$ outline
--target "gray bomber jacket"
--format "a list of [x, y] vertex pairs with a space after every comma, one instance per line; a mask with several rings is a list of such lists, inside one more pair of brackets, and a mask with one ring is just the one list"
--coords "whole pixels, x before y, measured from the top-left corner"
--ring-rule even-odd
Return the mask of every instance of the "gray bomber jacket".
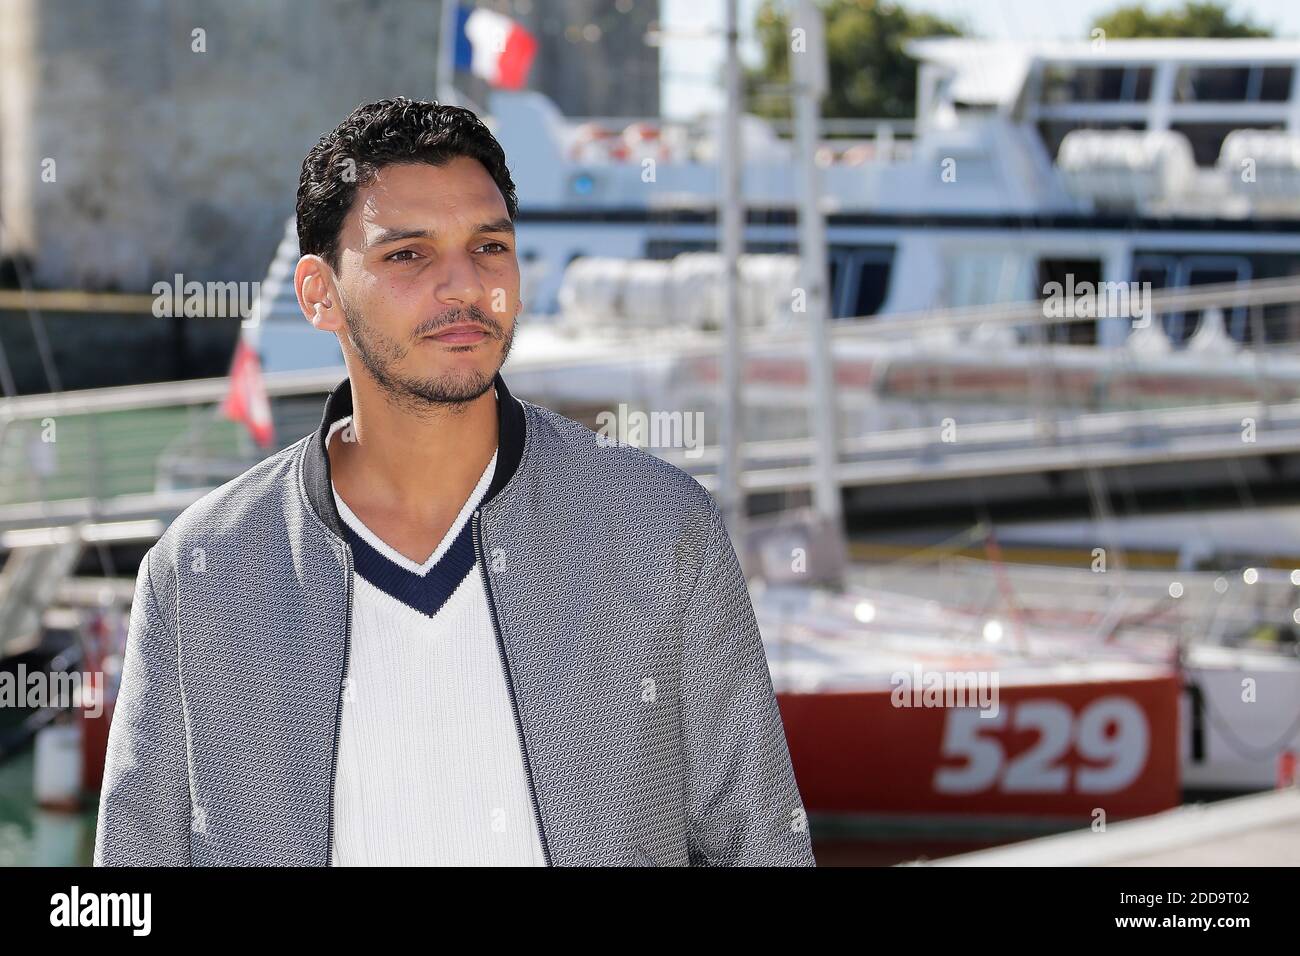
[[[497, 471], [472, 523], [477, 553], [492, 607], [543, 847], [550, 865], [814, 865], [809, 836], [767, 664], [743, 575], [718, 508], [700, 484], [678, 469], [633, 447], [605, 445], [586, 427], [511, 395], [498, 374], [499, 449]], [[337, 743], [349, 649], [352, 555], [332, 496], [325, 442], [329, 424], [353, 410], [347, 379], [329, 394], [320, 428], [187, 507], [152, 548], [139, 569], [122, 678], [109, 738], [94, 855], [96, 865], [329, 865]]]

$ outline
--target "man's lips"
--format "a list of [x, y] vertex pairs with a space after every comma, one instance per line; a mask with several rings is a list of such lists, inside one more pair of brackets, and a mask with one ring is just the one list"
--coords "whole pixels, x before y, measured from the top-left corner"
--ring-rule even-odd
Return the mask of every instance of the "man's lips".
[[448, 344], [471, 344], [487, 338], [489, 334], [483, 327], [472, 323], [459, 323], [445, 328], [424, 338]]

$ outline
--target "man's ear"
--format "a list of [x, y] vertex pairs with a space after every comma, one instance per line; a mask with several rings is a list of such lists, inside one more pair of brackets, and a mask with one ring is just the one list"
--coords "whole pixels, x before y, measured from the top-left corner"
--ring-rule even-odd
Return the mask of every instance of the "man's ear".
[[303, 255], [295, 268], [294, 279], [295, 289], [300, 308], [307, 319], [314, 327], [323, 331], [336, 332], [346, 326], [333, 270], [325, 260], [315, 255]]

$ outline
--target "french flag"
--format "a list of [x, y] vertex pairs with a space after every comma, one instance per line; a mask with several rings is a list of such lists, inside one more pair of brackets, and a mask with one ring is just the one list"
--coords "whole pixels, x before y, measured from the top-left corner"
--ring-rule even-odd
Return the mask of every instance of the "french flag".
[[455, 57], [455, 68], [469, 71], [498, 88], [516, 90], [524, 88], [537, 48], [537, 42], [534, 36], [510, 18], [491, 10], [458, 6]]

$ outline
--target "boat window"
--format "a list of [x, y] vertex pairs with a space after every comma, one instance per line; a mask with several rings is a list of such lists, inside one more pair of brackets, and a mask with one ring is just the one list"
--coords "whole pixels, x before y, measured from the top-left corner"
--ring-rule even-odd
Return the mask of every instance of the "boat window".
[[1175, 258], [1164, 256], [1139, 255], [1134, 257], [1133, 264], [1134, 281], [1143, 284], [1149, 284], [1154, 292], [1168, 287], [1172, 282], [1177, 263]]
[[857, 273], [857, 287], [853, 307], [849, 312], [850, 316], [856, 317], [873, 315], [879, 312], [887, 295], [891, 264], [887, 258], [873, 258], [860, 262]]
[[1283, 102], [1289, 99], [1292, 75], [1292, 68], [1288, 66], [1267, 67], [1263, 66], [1235, 66], [1231, 67], [1183, 67], [1178, 72], [1175, 88], [1175, 101], [1180, 102]]
[[1045, 71], [1041, 101], [1047, 105], [1084, 102], [1141, 102], [1149, 100], [1153, 69], [1148, 66], [1117, 66], [1095, 67], [1051, 66]]
[[894, 253], [893, 247], [865, 247], [840, 245], [831, 247], [829, 254], [831, 296], [829, 306], [832, 318], [839, 319], [874, 315], [880, 311], [886, 298]]
[[1131, 67], [1126, 77], [1126, 83], [1130, 84], [1133, 91], [1131, 95], [1124, 98], [1137, 102], [1144, 102], [1150, 100], [1153, 75], [1154, 71], [1152, 67]]
[[[1257, 270], [1249, 257], [1229, 254], [1191, 254], [1173, 252], [1169, 253], [1140, 253], [1133, 257], [1133, 279], [1140, 283], [1151, 283], [1152, 292], [1167, 288], [1180, 288], [1234, 282], [1246, 282], [1256, 277]], [[1166, 313], [1161, 321], [1170, 339], [1176, 344], [1185, 343], [1199, 328], [1201, 313], [1197, 311]], [[1238, 341], [1245, 342], [1251, 339], [1247, 308], [1239, 307], [1228, 311], [1224, 318], [1227, 334]]]
[[[1252, 278], [1252, 265], [1245, 256], [1190, 255], [1180, 261], [1176, 284], [1182, 287], [1247, 282]], [[1238, 307], [1229, 311], [1225, 318], [1226, 329], [1230, 337], [1240, 342], [1247, 341], [1248, 310], [1244, 307]], [[1183, 322], [1188, 337], [1199, 328], [1201, 313], [1197, 311], [1174, 316]]]
[[1216, 102], [1233, 102], [1246, 100], [1251, 70], [1247, 67], [1183, 67], [1178, 71], [1175, 90], [1175, 99], [1179, 102], [1207, 101]]
[[1265, 67], [1260, 70], [1260, 87], [1259, 100], [1267, 102], [1287, 102], [1290, 98], [1293, 79], [1293, 67]]
[[[1059, 282], [1062, 295], [1068, 290], [1076, 290], [1076, 295], [1082, 295], [1084, 288], [1091, 287], [1095, 294], [1102, 280], [1102, 262], [1095, 258], [1044, 258], [1038, 260], [1038, 285], [1040, 298], [1047, 299], [1049, 284]], [[1083, 345], [1094, 345], [1097, 341], [1097, 319], [1094, 317], [1073, 322], [1059, 323], [1047, 326], [1049, 340], [1054, 342]]]

